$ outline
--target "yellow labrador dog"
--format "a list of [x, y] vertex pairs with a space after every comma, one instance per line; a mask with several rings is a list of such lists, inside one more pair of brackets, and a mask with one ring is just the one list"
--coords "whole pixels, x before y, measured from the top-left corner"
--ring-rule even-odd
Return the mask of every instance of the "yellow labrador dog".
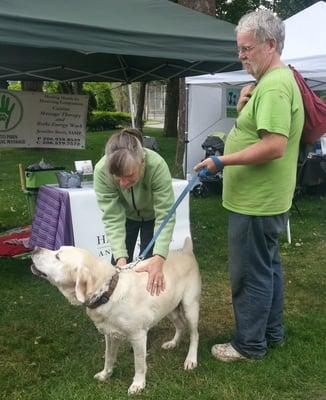
[[104, 369], [95, 375], [96, 380], [106, 381], [112, 373], [120, 341], [126, 339], [132, 344], [134, 354], [135, 375], [127, 393], [134, 394], [144, 389], [146, 382], [146, 343], [148, 330], [166, 316], [172, 321], [175, 327], [175, 334], [171, 341], [163, 343], [162, 348], [167, 349], [174, 348], [179, 341], [183, 330], [187, 324], [190, 332], [190, 343], [188, 353], [184, 363], [184, 369], [194, 369], [197, 365], [199, 301], [201, 286], [201, 281], [197, 263], [192, 251], [192, 243], [190, 239], [186, 239], [183, 250], [177, 251], [171, 251], [164, 265], [164, 273], [166, 285], [165, 291], [158, 296], [152, 296], [146, 289], [148, 274], [143, 272], [136, 272], [132, 270], [123, 270], [119, 272], [106, 260], [96, 257], [86, 250], [68, 246], [64, 246], [56, 251], [39, 248], [35, 248], [32, 255], [33, 264], [31, 268], [34, 274], [45, 278], [59, 289], [71, 304], [86, 305], [87, 313], [100, 332], [105, 335], [105, 341], [106, 345]]

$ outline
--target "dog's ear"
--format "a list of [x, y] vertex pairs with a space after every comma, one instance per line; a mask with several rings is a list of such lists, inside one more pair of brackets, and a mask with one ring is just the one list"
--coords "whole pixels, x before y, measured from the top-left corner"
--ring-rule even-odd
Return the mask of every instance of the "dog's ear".
[[76, 299], [82, 303], [85, 303], [87, 296], [88, 293], [92, 293], [92, 290], [94, 286], [94, 280], [89, 269], [83, 266], [79, 268], [77, 272], [77, 276], [75, 288]]

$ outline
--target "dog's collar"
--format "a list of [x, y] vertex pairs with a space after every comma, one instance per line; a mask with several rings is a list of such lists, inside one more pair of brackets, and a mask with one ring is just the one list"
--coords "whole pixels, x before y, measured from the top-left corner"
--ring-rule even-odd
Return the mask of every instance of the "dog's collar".
[[112, 277], [107, 286], [107, 290], [101, 293], [96, 296], [95, 295], [93, 296], [85, 303], [88, 308], [93, 309], [94, 309], [108, 302], [115, 289], [119, 279], [119, 274], [115, 273]]

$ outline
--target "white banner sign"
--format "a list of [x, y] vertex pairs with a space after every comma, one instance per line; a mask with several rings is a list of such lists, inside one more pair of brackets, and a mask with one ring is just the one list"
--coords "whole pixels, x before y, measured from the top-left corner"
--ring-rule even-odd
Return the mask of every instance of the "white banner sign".
[[236, 107], [240, 96], [240, 88], [238, 87], [228, 87], [226, 90], [226, 117], [229, 118], [237, 118], [237, 111]]
[[0, 90], [0, 147], [31, 147], [54, 148], [85, 148], [85, 140], [88, 100], [88, 96], [80, 95], [55, 94], [34, 92], [12, 91]]

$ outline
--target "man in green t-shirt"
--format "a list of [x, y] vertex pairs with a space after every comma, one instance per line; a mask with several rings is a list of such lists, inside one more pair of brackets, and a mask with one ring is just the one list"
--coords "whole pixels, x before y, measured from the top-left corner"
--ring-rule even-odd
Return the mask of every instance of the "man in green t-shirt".
[[259, 359], [265, 356], [268, 345], [280, 345], [284, 343], [283, 312], [283, 274], [279, 255], [278, 236], [285, 229], [295, 187], [297, 162], [300, 140], [304, 119], [304, 110], [301, 96], [291, 70], [283, 64], [280, 58], [284, 43], [285, 31], [283, 22], [269, 10], [259, 10], [242, 16], [236, 29], [239, 57], [244, 67], [256, 80], [256, 84], [247, 86], [242, 89], [237, 107], [239, 114], [234, 127], [228, 135], [223, 156], [208, 158], [196, 166], [195, 170], [207, 169], [215, 172], [225, 167], [223, 177], [223, 205], [229, 212], [228, 238], [229, 254], [229, 270], [235, 319], [235, 333], [230, 343], [217, 344], [212, 347], [213, 356], [223, 361], [228, 361], [248, 358]]

